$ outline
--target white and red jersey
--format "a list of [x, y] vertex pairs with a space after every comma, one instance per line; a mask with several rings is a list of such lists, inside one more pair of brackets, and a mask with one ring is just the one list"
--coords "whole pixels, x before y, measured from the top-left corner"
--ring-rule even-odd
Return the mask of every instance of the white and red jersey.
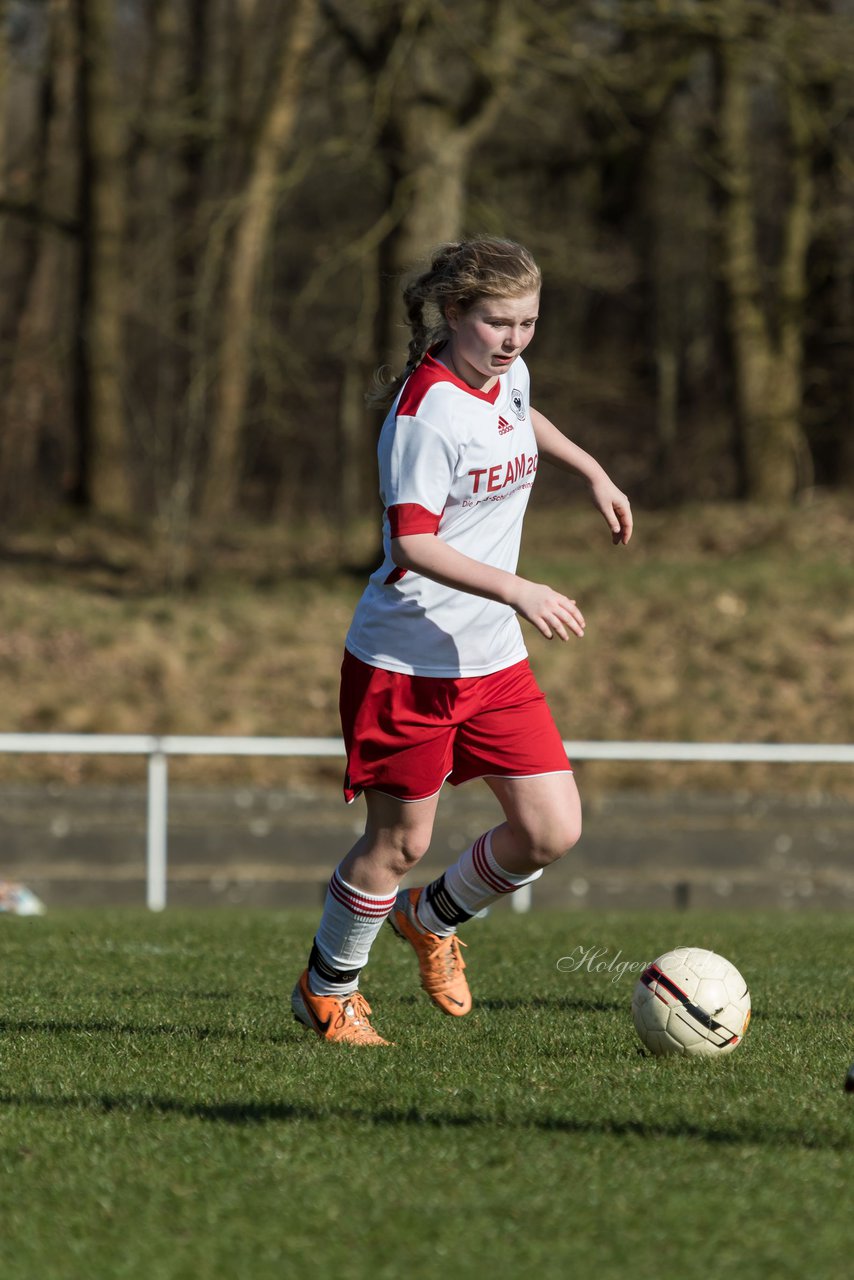
[[384, 507], [383, 530], [384, 562], [372, 576], [356, 610], [346, 640], [346, 649], [369, 665], [410, 675], [455, 678], [486, 675], [525, 659], [527, 652], [515, 612], [511, 607], [441, 584], [415, 572], [398, 568], [390, 557], [391, 538], [429, 531], [478, 562], [516, 572], [523, 519], [537, 467], [538, 452], [530, 414], [528, 369], [519, 358], [487, 393], [472, 389], [429, 353], [404, 384], [382, 428], [378, 449], [381, 497]]

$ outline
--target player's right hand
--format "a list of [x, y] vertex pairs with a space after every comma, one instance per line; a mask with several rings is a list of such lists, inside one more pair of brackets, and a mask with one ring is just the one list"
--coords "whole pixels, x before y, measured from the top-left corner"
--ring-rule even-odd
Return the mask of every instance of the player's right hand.
[[584, 637], [586, 622], [575, 601], [555, 591], [549, 586], [520, 579], [520, 587], [513, 604], [516, 611], [535, 626], [545, 638], [551, 639], [555, 636], [566, 642], [572, 633], [579, 638]]

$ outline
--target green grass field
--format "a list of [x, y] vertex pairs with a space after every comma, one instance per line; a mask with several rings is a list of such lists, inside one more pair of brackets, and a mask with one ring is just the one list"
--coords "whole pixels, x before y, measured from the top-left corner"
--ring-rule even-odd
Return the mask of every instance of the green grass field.
[[[4, 990], [0, 1042], [2, 1165], [0, 1272], [4, 1279], [264, 1280], [268, 1277], [458, 1276], [701, 1277], [724, 1271], [747, 1277], [848, 1277], [854, 1244], [850, 1197], [854, 1174], [854, 1097], [841, 1087], [854, 1053], [852, 922], [847, 915], [493, 914], [465, 931], [476, 1010], [460, 1023], [442, 1017], [418, 990], [412, 953], [390, 935], [379, 938], [364, 983], [378, 1028], [397, 1042], [391, 1050], [335, 1050], [292, 1022], [287, 998], [316, 920], [303, 912], [56, 912], [42, 919], [0, 919]], [[641, 1055], [629, 1013], [634, 971], [559, 971], [558, 959], [593, 947], [608, 961], [639, 964], [681, 943], [715, 948], [738, 963], [753, 989], [754, 1019], [743, 1046], [723, 1060], [657, 1059]]]

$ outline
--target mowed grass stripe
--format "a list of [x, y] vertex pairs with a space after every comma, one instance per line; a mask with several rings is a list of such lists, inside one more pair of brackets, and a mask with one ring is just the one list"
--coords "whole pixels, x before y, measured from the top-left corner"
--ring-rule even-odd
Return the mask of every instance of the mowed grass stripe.
[[[5, 1280], [91, 1276], [139, 1278], [432, 1275], [440, 1267], [463, 1276], [495, 1275], [705, 1276], [710, 1266], [739, 1267], [744, 1275], [847, 1276], [853, 1244], [845, 1190], [851, 1184], [854, 1101], [841, 1087], [854, 1050], [851, 917], [840, 915], [495, 913], [465, 930], [476, 1009], [465, 1021], [443, 1018], [420, 993], [412, 954], [391, 936], [381, 936], [363, 983], [379, 1028], [397, 1042], [391, 1051], [336, 1050], [321, 1044], [291, 1021], [288, 996], [316, 924], [312, 913], [206, 912], [55, 912], [41, 920], [0, 920], [4, 991], [0, 1021], [1, 1270]], [[735, 961], [751, 985], [755, 1014], [744, 1046], [719, 1062], [645, 1057], [634, 1034], [628, 1004], [640, 964], [681, 943], [714, 948]]]

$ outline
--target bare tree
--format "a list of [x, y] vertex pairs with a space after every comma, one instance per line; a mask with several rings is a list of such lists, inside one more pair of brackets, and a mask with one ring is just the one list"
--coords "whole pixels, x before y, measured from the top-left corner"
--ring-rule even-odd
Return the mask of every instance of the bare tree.
[[366, 9], [324, 0], [325, 17], [372, 86], [372, 140], [381, 163], [386, 205], [374, 231], [367, 233], [361, 265], [361, 299], [351, 341], [343, 357], [344, 373], [339, 413], [342, 481], [338, 516], [344, 531], [366, 502], [364, 457], [368, 456], [377, 421], [364, 407], [364, 392], [377, 365], [401, 367], [408, 338], [400, 312], [400, 282], [436, 244], [458, 239], [466, 229], [470, 169], [473, 155], [496, 121], [524, 35], [525, 25], [513, 0], [474, 1], [463, 8], [425, 0], [382, 0]]
[[464, 10], [429, 0], [406, 0], [403, 4], [386, 1], [372, 7], [372, 22], [365, 22], [360, 12], [335, 0], [325, 0], [324, 9], [329, 21], [373, 82], [376, 139], [386, 170], [389, 205], [394, 203], [397, 213], [379, 247], [380, 292], [377, 333], [380, 358], [398, 365], [405, 342], [397, 313], [400, 277], [418, 263], [434, 244], [458, 238], [465, 225], [470, 161], [476, 147], [494, 124], [525, 29], [513, 0], [469, 4]]
[[[0, 171], [4, 178], [0, 204], [0, 241], [3, 245], [2, 290], [0, 294], [0, 415], [4, 424], [0, 440], [0, 506], [4, 518], [18, 517], [34, 507], [39, 486], [38, 457], [45, 441], [47, 422], [55, 417], [63, 362], [59, 357], [63, 291], [55, 284], [76, 237], [76, 225], [56, 200], [57, 159], [68, 140], [68, 118], [72, 113], [70, 0], [50, 0], [45, 12], [32, 20], [43, 23], [42, 54], [33, 68], [33, 118], [30, 130], [9, 129], [10, 146], [17, 154], [8, 160], [16, 175], [14, 184], [6, 182], [5, 131], [10, 122], [4, 111], [0, 125]], [[8, 30], [0, 13], [0, 66], [7, 72], [11, 64], [5, 39]]]
[[8, 7], [8, 0], [0, 0], [0, 108], [0, 166], [0, 183], [5, 197], [7, 149], [7, 114], [5, 101], [8, 83], [10, 59], [9, 52]]
[[[608, 431], [639, 479], [670, 469], [657, 495], [676, 497], [698, 458], [721, 458], [705, 475], [706, 495], [731, 491], [739, 448], [744, 492], [778, 500], [809, 480], [812, 453], [819, 482], [835, 483], [850, 459], [852, 273], [850, 127], [854, 61], [851, 0], [429, 0], [293, 0], [290, 5], [248, 0], [48, 0], [26, 4], [0, 0], [0, 76], [11, 84], [0, 118], [0, 504], [31, 510], [34, 495], [68, 496], [101, 512], [150, 511], [170, 550], [192, 547], [195, 515], [212, 524], [251, 496], [266, 512], [334, 514], [346, 529], [374, 495], [372, 450], [378, 419], [362, 398], [378, 364], [401, 368], [407, 338], [399, 282], [435, 243], [484, 229], [530, 242], [548, 273], [547, 307], [560, 316], [537, 344], [538, 383], [545, 400], [569, 389], [594, 431]], [[303, 430], [307, 404], [312, 418], [311, 448]], [[628, 421], [645, 425], [642, 448]]]
[[55, 44], [58, 6], [54, 2], [50, 13], [45, 55], [38, 66], [37, 113], [30, 149], [32, 163], [22, 172], [21, 164], [15, 193], [9, 191], [8, 172], [6, 91], [10, 66], [8, 39], [8, 14], [0, 7], [0, 87], [3, 93], [0, 127], [0, 175], [2, 179], [2, 203], [0, 210], [0, 240], [4, 248], [0, 305], [0, 414], [4, 420], [0, 444], [0, 506], [6, 519], [22, 504], [24, 494], [31, 495], [38, 433], [30, 428], [11, 401], [11, 389], [35, 281], [42, 239], [40, 219], [47, 170], [50, 124], [54, 106], [52, 49]]
[[318, 0], [294, 0], [286, 35], [277, 29], [278, 55], [274, 60], [270, 89], [258, 120], [247, 180], [239, 198], [240, 209], [230, 250], [224, 295], [218, 377], [202, 506], [207, 518], [228, 514], [234, 506], [240, 477], [241, 433], [252, 364], [252, 322], [258, 284], [276, 208], [282, 163], [295, 131], [303, 77], [313, 43]]
[[129, 319], [129, 378], [134, 449], [140, 463], [145, 498], [155, 515], [157, 531], [168, 541], [170, 574], [176, 582], [183, 579], [195, 492], [199, 479], [208, 421], [208, 388], [212, 359], [208, 299], [201, 282], [207, 250], [216, 152], [222, 144], [216, 85], [224, 75], [214, 30], [228, 25], [225, 0], [148, 0], [141, 12], [145, 54], [126, 158], [129, 190], [126, 258], [131, 300]]
[[74, 394], [77, 471], [72, 497], [78, 502], [104, 514], [125, 516], [132, 510], [122, 385], [123, 345], [122, 264], [124, 215], [122, 117], [118, 110], [113, 53], [114, 4], [109, 0], [73, 0], [79, 63], [77, 91], [79, 146], [78, 216], [80, 245], [75, 342]]
[[[584, 298], [605, 294], [614, 301], [608, 312], [642, 313], [645, 359], [654, 396], [656, 494], [675, 493], [674, 473], [680, 446], [680, 418], [686, 386], [693, 325], [697, 324], [696, 290], [691, 287], [700, 273], [698, 255], [709, 185], [694, 157], [688, 158], [685, 136], [693, 130], [693, 146], [702, 150], [690, 103], [702, 90], [705, 63], [697, 12], [665, 2], [640, 6], [628, 0], [607, 8], [589, 3], [529, 6], [533, 29], [527, 56], [532, 67], [558, 85], [575, 128], [567, 128], [552, 164], [564, 180], [559, 232], [550, 242], [550, 272], [562, 278], [573, 293], [572, 374], [589, 385], [592, 375], [583, 371], [586, 334]], [[593, 380], [602, 376], [595, 362]]]
[[758, 500], [788, 501], [809, 473], [809, 455], [800, 420], [803, 394], [804, 308], [807, 289], [807, 256], [811, 240], [813, 209], [809, 105], [799, 66], [796, 28], [784, 24], [778, 32], [779, 71], [789, 133], [788, 164], [788, 198], [781, 216], [782, 232], [771, 315], [764, 299], [757, 224], [757, 194], [751, 170], [753, 143], [751, 132], [751, 12], [746, 0], [722, 0], [719, 6], [720, 30], [714, 47], [719, 79], [718, 127], [721, 165], [723, 277], [728, 295], [738, 417], [741, 431], [746, 494]]

